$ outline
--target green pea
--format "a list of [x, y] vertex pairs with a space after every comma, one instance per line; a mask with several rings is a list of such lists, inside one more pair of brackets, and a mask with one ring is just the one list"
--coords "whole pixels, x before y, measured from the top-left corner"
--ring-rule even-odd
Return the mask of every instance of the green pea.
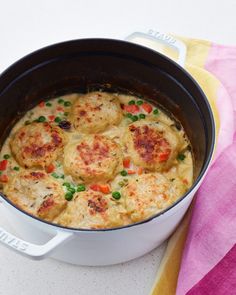
[[134, 105], [135, 104], [135, 100], [131, 100], [127, 103], [130, 105]]
[[75, 188], [71, 187], [67, 189], [69, 190], [68, 191], [72, 193], [73, 195], [76, 191]]
[[65, 177], [63, 174], [59, 177], [62, 179], [66, 178]]
[[71, 102], [69, 101], [65, 101], [64, 104], [65, 107], [67, 107], [71, 106]]
[[54, 122], [59, 123], [61, 122], [61, 118], [60, 117], [56, 117], [54, 120]]
[[123, 176], [127, 176], [128, 174], [129, 173], [125, 170], [123, 170], [119, 173]]
[[131, 117], [133, 118], [131, 119], [133, 122], [138, 121], [138, 117], [139, 116], [135, 115]]
[[51, 107], [53, 105], [49, 102], [47, 102], [46, 105], [47, 107]]
[[57, 179], [60, 177], [58, 176], [55, 172], [50, 175]]
[[158, 109], [154, 109], [153, 112], [154, 115], [158, 115], [159, 114], [159, 110]]
[[67, 192], [65, 195], [65, 199], [68, 201], [71, 201], [73, 198], [73, 194], [71, 192]]
[[178, 153], [177, 159], [181, 161], [182, 161], [187, 157], [185, 155], [180, 153], [179, 155]]
[[133, 115], [131, 113], [127, 113], [126, 116], [127, 118], [132, 119]]
[[2, 157], [5, 159], [9, 159], [10, 157], [10, 155], [8, 154], [6, 154]]
[[145, 119], [146, 117], [146, 115], [144, 114], [139, 114], [139, 118], [141, 119]]
[[59, 104], [63, 104], [64, 102], [64, 100], [63, 99], [59, 99], [58, 102]]
[[41, 116], [36, 120], [39, 122], [45, 122], [46, 120], [45, 116]]
[[117, 191], [112, 193], [112, 197], [117, 200], [118, 200], [122, 197], [121, 196], [120, 192]]
[[71, 184], [67, 182], [63, 183], [63, 186], [66, 186], [68, 189], [71, 185]]
[[13, 168], [15, 171], [19, 171], [20, 169], [20, 168], [16, 166]]
[[77, 186], [77, 192], [85, 191], [86, 187], [85, 189], [85, 185], [81, 184]]
[[143, 101], [142, 100], [138, 100], [137, 103], [137, 105], [142, 105], [143, 103]]

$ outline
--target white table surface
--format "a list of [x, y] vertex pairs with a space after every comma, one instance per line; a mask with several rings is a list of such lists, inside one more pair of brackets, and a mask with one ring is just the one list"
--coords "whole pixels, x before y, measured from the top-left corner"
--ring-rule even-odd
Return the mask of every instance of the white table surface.
[[[122, 38], [135, 31], [146, 31], [150, 28], [165, 32], [170, 32], [180, 35], [211, 40], [223, 44], [236, 45], [236, 0], [217, 1], [213, 0], [192, 1], [188, 0], [180, 0], [176, 1], [166, 0], [162, 1], [158, 0], [116, 0], [93, 0], [42, 0], [38, 1], [28, 0], [15, 1], [11, 0], [0, 0], [0, 72], [22, 56], [32, 51], [49, 44], [71, 39], [90, 37]], [[85, 295], [95, 294], [100, 295], [148, 295], [165, 248], [165, 244], [139, 259], [123, 264], [109, 267], [79, 267], [66, 264], [50, 259], [39, 262], [31, 261], [16, 254], [0, 245], [0, 295], [52, 295], [56, 294]], [[0, 214], [0, 226], [9, 226]]]

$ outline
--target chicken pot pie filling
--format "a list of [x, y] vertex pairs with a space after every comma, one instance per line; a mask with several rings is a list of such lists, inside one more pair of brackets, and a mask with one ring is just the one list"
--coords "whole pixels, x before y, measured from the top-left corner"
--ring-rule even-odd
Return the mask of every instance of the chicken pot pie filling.
[[0, 155], [0, 178], [1, 190], [9, 200], [21, 209], [44, 220], [64, 226], [73, 228], [96, 229], [119, 227], [144, 220], [162, 211], [174, 203], [191, 187], [193, 180], [193, 158], [189, 141], [181, 125], [164, 111], [148, 101], [140, 97], [115, 93], [108, 93], [97, 91], [84, 94], [71, 94], [41, 102], [31, 110], [14, 126], [2, 147]]

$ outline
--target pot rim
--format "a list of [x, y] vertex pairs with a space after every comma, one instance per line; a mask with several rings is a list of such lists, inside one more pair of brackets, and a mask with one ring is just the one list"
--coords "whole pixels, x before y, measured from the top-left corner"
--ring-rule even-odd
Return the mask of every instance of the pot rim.
[[216, 136], [215, 123], [212, 110], [210, 106], [209, 102], [200, 86], [197, 82], [187, 71], [174, 61], [165, 55], [145, 46], [128, 42], [123, 40], [107, 38], [82, 38], [80, 39], [74, 39], [57, 43], [52, 44], [41, 48], [30, 53], [24, 56], [16, 61], [2, 72], [0, 76], [0, 79], [16, 66], [19, 63], [44, 50], [51, 49], [54, 47], [68, 44], [69, 43], [75, 43], [79, 41], [85, 42], [88, 41], [107, 41], [120, 42], [125, 43], [131, 46], [137, 47], [141, 47], [146, 50], [161, 56], [166, 62], [171, 63], [185, 74], [187, 77], [195, 86], [201, 94], [205, 102], [209, 117], [212, 128], [212, 140], [209, 152], [205, 157], [204, 163], [202, 168], [199, 174], [194, 183], [186, 193], [175, 202], [171, 205], [166, 208], [162, 211], [150, 217], [135, 223], [130, 224], [123, 226], [111, 228], [97, 229], [90, 229], [76, 228], [68, 227], [57, 224], [55, 224], [39, 218], [25, 211], [18, 207], [12, 202], [2, 193], [0, 191], [0, 197], [4, 199], [4, 201], [25, 215], [48, 226], [53, 227], [58, 230], [63, 230], [77, 232], [107, 232], [119, 230], [128, 228], [144, 224], [149, 222], [168, 212], [180, 203], [189, 195], [194, 191], [201, 181], [208, 169], [213, 156], [214, 151], [216, 143]]

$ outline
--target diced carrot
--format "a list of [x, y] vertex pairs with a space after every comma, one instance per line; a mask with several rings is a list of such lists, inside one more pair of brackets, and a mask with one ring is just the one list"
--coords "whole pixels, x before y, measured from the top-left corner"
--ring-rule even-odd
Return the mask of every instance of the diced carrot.
[[64, 108], [59, 106], [58, 108], [57, 106], [57, 110], [60, 111], [64, 112]]
[[42, 108], [45, 106], [45, 102], [43, 101], [39, 103], [39, 107]]
[[54, 115], [49, 115], [48, 117], [50, 121], [54, 121], [55, 117]]
[[159, 157], [159, 162], [163, 162], [167, 160], [168, 160], [170, 152], [164, 152], [160, 154]]
[[46, 167], [46, 171], [47, 173], [51, 173], [55, 170], [55, 166], [52, 164], [51, 164]]
[[92, 184], [91, 186], [90, 184], [90, 189], [92, 189], [94, 191], [100, 191], [100, 186], [97, 184]]
[[90, 185], [90, 189], [95, 190], [93, 191], [98, 191], [103, 193], [106, 194], [110, 193], [110, 189], [109, 185], [91, 184], [93, 185]]
[[140, 106], [148, 113], [150, 113], [152, 110], [153, 109], [151, 105], [147, 103], [144, 103]]
[[110, 189], [109, 185], [100, 185], [100, 191], [105, 194], [106, 194], [110, 193]]
[[187, 179], [183, 179], [182, 182], [187, 185], [188, 185], [188, 180]]
[[123, 160], [123, 164], [124, 168], [129, 168], [130, 166], [130, 158], [129, 157], [125, 157]]
[[133, 113], [131, 114], [138, 113], [140, 110], [139, 106], [135, 105], [125, 105], [124, 108], [124, 110], [128, 112], [129, 113]]
[[0, 169], [1, 171], [6, 170], [8, 163], [8, 161], [6, 160], [2, 160], [0, 163]]
[[137, 174], [140, 175], [143, 173], [143, 168], [141, 167], [139, 167], [137, 171]]
[[4, 175], [0, 175], [0, 182], [8, 182], [8, 176], [3, 174]]
[[134, 174], [136, 174], [136, 171], [132, 170], [128, 170], [127, 172], [129, 175]]

